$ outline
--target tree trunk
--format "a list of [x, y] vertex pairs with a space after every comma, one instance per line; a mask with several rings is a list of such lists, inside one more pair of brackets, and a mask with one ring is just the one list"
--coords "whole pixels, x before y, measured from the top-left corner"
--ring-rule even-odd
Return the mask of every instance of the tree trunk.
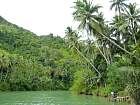
[[136, 46], [137, 42], [135, 34], [135, 25], [133, 20], [131, 20], [131, 26], [132, 30], [131, 28], [133, 39], [134, 39], [134, 43]]
[[98, 74], [99, 78], [101, 77], [101, 74], [91, 62], [80, 52], [78, 48], [74, 46], [74, 47], [81, 56], [91, 65]]
[[133, 34], [134, 38], [134, 42], [136, 46], [137, 42], [135, 34]]
[[104, 34], [100, 33], [100, 34], [113, 44], [118, 47], [118, 48], [131, 55], [131, 53], [125, 49], [123, 48], [119, 45], [106, 36]]
[[97, 42], [97, 47], [99, 51], [105, 60], [108, 66], [110, 64], [104, 53], [102, 52]]
[[108, 48], [103, 47], [103, 51], [106, 56], [106, 58], [107, 58], [109, 63], [107, 64], [110, 65], [111, 63], [109, 53]]
[[[94, 24], [91, 24], [91, 27], [96, 30], [99, 34], [105, 38], [114, 45], [118, 47], [118, 48], [131, 55], [131, 53], [116, 43], [109, 38], [105, 35], [104, 35], [100, 25], [99, 23], [95, 21]], [[98, 25], [96, 26], [97, 28], [97, 29], [93, 26]]]

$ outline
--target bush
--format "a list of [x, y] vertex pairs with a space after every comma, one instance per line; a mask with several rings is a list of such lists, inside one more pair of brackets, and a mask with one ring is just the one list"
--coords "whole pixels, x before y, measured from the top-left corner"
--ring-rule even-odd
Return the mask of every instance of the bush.
[[72, 86], [70, 90], [74, 93], [79, 94], [88, 94], [86, 95], [92, 94], [92, 90], [94, 85], [95, 85], [96, 82], [94, 73], [91, 71], [87, 69], [85, 70], [86, 69], [82, 69], [78, 71], [77, 71], [74, 76], [74, 81]]
[[98, 89], [94, 90], [93, 89], [93, 93], [97, 95], [98, 96], [108, 97], [112, 91], [112, 88], [108, 86], [106, 87], [102, 87]]
[[108, 71], [107, 76], [108, 77], [107, 82], [109, 85], [109, 86], [112, 90], [110, 91], [118, 92], [124, 90], [126, 86], [125, 78], [124, 77], [124, 72], [122, 75], [122, 71], [119, 70], [120, 66], [119, 68], [118, 65], [115, 63], [113, 64], [108, 67]]
[[9, 90], [9, 84], [8, 84], [5, 82], [0, 82], [0, 91], [4, 91]]

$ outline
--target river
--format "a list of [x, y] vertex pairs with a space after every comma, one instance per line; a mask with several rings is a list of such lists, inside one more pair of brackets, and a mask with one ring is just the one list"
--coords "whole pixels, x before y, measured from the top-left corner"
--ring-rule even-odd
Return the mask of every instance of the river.
[[119, 103], [119, 102], [117, 103], [109, 102], [107, 99], [99, 97], [94, 96], [76, 95], [72, 95], [70, 92], [66, 91], [33, 91], [25, 92], [27, 91], [23, 92], [25, 91], [21, 92], [18, 91], [14, 92], [0, 92], [0, 105], [129, 105], [126, 103]]

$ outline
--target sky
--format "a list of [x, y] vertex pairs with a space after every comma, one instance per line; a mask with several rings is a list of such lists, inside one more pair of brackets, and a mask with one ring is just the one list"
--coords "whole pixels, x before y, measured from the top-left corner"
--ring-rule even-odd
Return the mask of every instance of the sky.
[[[65, 30], [67, 26], [71, 26], [75, 28], [77, 27], [78, 23], [76, 22], [74, 22], [72, 15], [73, 10], [72, 6], [75, 5], [72, 3], [76, 0], [0, 0], [0, 16], [1, 16], [10, 22], [15, 24], [26, 29], [31, 31], [37, 34], [38, 35], [46, 35], [52, 33], [55, 35], [60, 35], [58, 36], [64, 37], [65, 33]], [[104, 7], [100, 10], [104, 13], [105, 18], [109, 20], [113, 15], [114, 14], [111, 10], [110, 12], [110, 0], [93, 0], [95, 3], [96, 4], [102, 5]], [[140, 4], [140, 0], [128, 0], [134, 2], [135, 2], [138, 4]]]

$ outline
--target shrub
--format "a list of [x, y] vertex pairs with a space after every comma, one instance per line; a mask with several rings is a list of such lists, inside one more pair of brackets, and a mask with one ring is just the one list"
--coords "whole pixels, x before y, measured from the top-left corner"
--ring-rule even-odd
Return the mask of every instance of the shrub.
[[9, 90], [9, 84], [8, 84], [5, 82], [0, 82], [0, 91], [4, 91]]
[[82, 69], [78, 71], [77, 71], [74, 76], [74, 81], [72, 86], [70, 90], [74, 93], [79, 94], [92, 94], [92, 90], [94, 85], [95, 85], [96, 81], [95, 76], [93, 72], [87, 69], [85, 70], [86, 69]]

